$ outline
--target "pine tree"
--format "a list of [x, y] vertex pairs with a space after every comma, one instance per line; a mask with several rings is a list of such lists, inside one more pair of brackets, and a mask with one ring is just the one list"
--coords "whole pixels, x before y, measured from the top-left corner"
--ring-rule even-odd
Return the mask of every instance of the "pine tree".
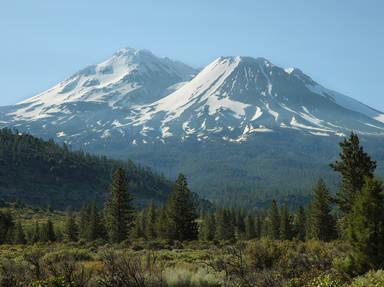
[[101, 217], [95, 203], [94, 203], [90, 205], [89, 212], [89, 221], [86, 228], [86, 240], [89, 241], [94, 241], [98, 239], [103, 238], [105, 235], [105, 231]]
[[64, 235], [65, 239], [71, 242], [76, 242], [78, 239], [78, 228], [75, 217], [72, 212], [68, 212], [66, 216], [66, 219], [64, 227]]
[[33, 243], [37, 243], [37, 242], [41, 241], [41, 232], [39, 223], [36, 220], [32, 231], [31, 242]]
[[93, 204], [88, 204], [83, 207], [80, 212], [79, 229], [80, 229], [79, 234], [80, 238], [90, 242], [102, 238], [106, 238], [105, 225], [104, 227], [102, 216], [97, 208], [95, 203], [91, 203]]
[[274, 200], [273, 199], [270, 213], [270, 230], [269, 234], [271, 238], [276, 240], [279, 239], [280, 235], [280, 217], [277, 202]]
[[132, 234], [132, 237], [137, 239], [141, 238], [145, 238], [145, 228], [146, 214], [146, 210], [142, 210], [144, 211], [138, 212], [136, 213], [135, 217], [131, 234]]
[[331, 167], [336, 171], [340, 173], [342, 178], [342, 185], [340, 190], [337, 195], [337, 200], [342, 212], [347, 213], [350, 211], [356, 193], [360, 192], [363, 186], [365, 177], [372, 178], [376, 167], [376, 162], [372, 160], [370, 156], [364, 151], [356, 134], [352, 133], [348, 139], [344, 139], [344, 141], [339, 144], [341, 148], [340, 159], [331, 164]]
[[256, 220], [255, 228], [256, 238], [260, 239], [262, 237], [263, 229], [262, 231], [263, 227], [263, 223], [262, 218], [260, 215], [257, 215]]
[[22, 226], [20, 222], [17, 222], [15, 226], [14, 234], [14, 238], [13, 242], [16, 244], [26, 244], [25, 234]]
[[310, 208], [310, 238], [324, 241], [328, 241], [332, 240], [335, 236], [335, 229], [336, 231], [335, 221], [331, 213], [332, 208], [331, 206], [332, 202], [332, 198], [323, 180], [319, 179], [314, 189], [314, 197], [311, 203]]
[[168, 216], [166, 208], [162, 208], [158, 210], [158, 217], [156, 223], [156, 233], [159, 238], [164, 239], [170, 239], [171, 237], [170, 227], [171, 228], [172, 228], [169, 222]]
[[82, 239], [87, 240], [88, 242], [89, 236], [89, 228], [90, 220], [91, 206], [88, 204], [82, 207], [79, 214], [79, 238]]
[[371, 269], [376, 269], [381, 268], [384, 261], [384, 203], [382, 183], [376, 179], [367, 177], [362, 192], [357, 194], [349, 216], [347, 234], [347, 239], [352, 247], [349, 257], [350, 257], [353, 271], [359, 274], [365, 273]]
[[186, 179], [184, 175], [180, 174], [174, 186], [174, 190], [170, 194], [167, 205], [167, 211], [171, 226], [173, 227], [172, 238], [182, 241], [187, 240], [193, 240], [197, 239], [198, 233], [198, 228], [196, 220], [198, 216], [193, 196], [191, 192], [188, 187]]
[[283, 240], [289, 240], [292, 238], [292, 234], [291, 217], [289, 213], [288, 206], [286, 205], [281, 209], [280, 222], [280, 239]]
[[234, 218], [235, 232], [237, 234], [237, 238], [240, 238], [244, 236], [245, 232], [245, 216], [243, 210], [239, 209], [238, 208], [236, 212], [234, 209], [231, 213], [233, 218]]
[[212, 241], [215, 237], [215, 228], [216, 222], [214, 214], [210, 213], [212, 214], [207, 214], [203, 215], [199, 230], [199, 236], [200, 240], [207, 241]]
[[11, 234], [13, 231], [14, 227], [14, 223], [13, 218], [10, 212], [8, 211], [4, 212], [4, 213], [0, 211], [0, 244], [3, 244], [9, 242], [13, 239]]
[[121, 242], [128, 238], [129, 234], [133, 224], [134, 218], [134, 209], [132, 205], [133, 198], [127, 189], [127, 180], [125, 175], [125, 171], [119, 167], [113, 175], [111, 184], [110, 189], [111, 196], [106, 205], [106, 219], [107, 229], [109, 236], [110, 242]]
[[306, 220], [306, 216], [304, 208], [300, 206], [295, 216], [294, 225], [294, 229], [295, 237], [300, 240], [303, 241], [305, 241], [306, 237], [306, 229], [307, 224]]
[[148, 209], [146, 213], [145, 220], [145, 226], [144, 230], [145, 236], [148, 240], [152, 240], [156, 238], [157, 237], [156, 230], [156, 219], [157, 215], [155, 203], [151, 202]]
[[255, 224], [254, 217], [250, 215], [248, 215], [245, 219], [245, 238], [248, 240], [253, 239], [256, 237]]
[[225, 209], [222, 209], [217, 212], [216, 218], [216, 222], [215, 239], [218, 240], [231, 240], [235, 239], [235, 233], [234, 228], [233, 219], [229, 210]]
[[48, 219], [46, 225], [46, 233], [47, 239], [49, 242], [53, 242], [57, 240], [56, 236], [53, 223], [50, 219]]

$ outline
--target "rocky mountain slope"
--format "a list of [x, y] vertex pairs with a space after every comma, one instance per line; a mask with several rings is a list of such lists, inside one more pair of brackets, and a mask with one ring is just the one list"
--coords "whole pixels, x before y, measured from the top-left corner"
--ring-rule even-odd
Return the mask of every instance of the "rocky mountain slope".
[[192, 187], [210, 197], [212, 193], [223, 194], [224, 189], [233, 194], [239, 191], [266, 191], [271, 194], [271, 190], [304, 191], [321, 174], [330, 175], [328, 164], [337, 154], [337, 141], [352, 131], [359, 133], [376, 154], [380, 155], [380, 143], [384, 135], [384, 114], [358, 101], [322, 86], [297, 68], [281, 68], [262, 58], [240, 57], [219, 57], [200, 71], [179, 62], [156, 56], [145, 50], [123, 49], [104, 62], [86, 68], [41, 94], [13, 106], [0, 108], [0, 127], [10, 127], [46, 138], [53, 138], [84, 150], [111, 155], [118, 158], [126, 157], [153, 167], [171, 177], [181, 171], [191, 176]]
[[181, 142], [186, 140], [242, 142], [259, 133], [273, 132], [280, 129], [291, 129], [318, 136], [343, 135], [353, 130], [362, 134], [377, 135], [384, 135], [384, 114], [353, 99], [323, 87], [299, 70], [294, 68], [283, 69], [262, 58], [238, 57], [220, 57], [199, 72], [181, 63], [165, 58], [159, 58], [145, 50], [123, 49], [104, 62], [86, 68], [47, 91], [7, 109], [0, 110], [0, 125], [15, 126], [46, 137], [54, 137], [78, 146], [97, 144], [103, 141], [122, 142], [129, 144], [143, 144], [168, 141]]

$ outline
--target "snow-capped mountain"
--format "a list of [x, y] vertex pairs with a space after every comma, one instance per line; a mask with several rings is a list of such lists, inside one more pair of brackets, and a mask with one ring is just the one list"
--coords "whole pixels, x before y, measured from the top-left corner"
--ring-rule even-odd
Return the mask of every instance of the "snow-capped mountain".
[[133, 104], [148, 104], [159, 99], [173, 91], [180, 83], [190, 80], [196, 70], [184, 64], [165, 58], [158, 58], [149, 51], [127, 48], [119, 51], [107, 60], [99, 64], [87, 67], [50, 89], [34, 97], [20, 103], [16, 113], [14, 114], [16, 118], [23, 119], [38, 120], [63, 111], [61, 105], [67, 105], [71, 103], [85, 102], [98, 103], [105, 103], [114, 108], [123, 108], [128, 107]]
[[293, 130], [308, 134], [319, 136], [344, 135], [352, 130], [361, 134], [384, 135], [384, 114], [353, 99], [328, 89], [317, 83], [298, 69], [292, 68], [283, 69], [262, 58], [238, 57], [220, 57], [199, 72], [184, 64], [165, 58], [160, 58], [145, 50], [123, 49], [104, 62], [88, 67], [50, 89], [34, 97], [7, 109], [0, 109], [0, 126], [13, 126], [42, 136], [59, 138], [77, 146], [97, 144], [101, 142], [128, 144], [141, 144], [172, 141], [181, 143], [187, 140], [208, 141], [244, 142], [260, 133], [270, 133], [283, 130]]
[[134, 129], [134, 134], [141, 134], [144, 142], [154, 138], [163, 140], [174, 138], [183, 140], [193, 138], [201, 141], [219, 137], [223, 140], [241, 142], [258, 133], [272, 132], [278, 129], [293, 129], [320, 136], [341, 135], [352, 130], [365, 134], [384, 134], [384, 118], [383, 114], [351, 98], [325, 88], [315, 82], [299, 70], [291, 68], [283, 69], [262, 58], [257, 59], [246, 57], [221, 57], [210, 64], [189, 82], [171, 94], [149, 105], [144, 105], [136, 108], [136, 113], [126, 119], [126, 123]]

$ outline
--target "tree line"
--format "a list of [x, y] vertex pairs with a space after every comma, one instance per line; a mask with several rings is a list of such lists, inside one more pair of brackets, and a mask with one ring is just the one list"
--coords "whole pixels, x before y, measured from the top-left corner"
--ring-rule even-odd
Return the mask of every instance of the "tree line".
[[[153, 224], [140, 224], [139, 222], [144, 212], [137, 211], [133, 204], [133, 195], [128, 192], [126, 172], [123, 168], [118, 168], [113, 175], [110, 187], [110, 196], [103, 209], [98, 209], [95, 203], [85, 205], [78, 213], [67, 211], [64, 223], [60, 226], [54, 226], [53, 222], [48, 218], [46, 223], [35, 222], [33, 226], [26, 229], [19, 221], [15, 222], [10, 212], [0, 213], [0, 243], [9, 243], [22, 244], [40, 242], [68, 241], [72, 242], [80, 240], [90, 241], [105, 240], [115, 243], [119, 243], [125, 240], [142, 237], [143, 231], [151, 240], [160, 237], [175, 240], [194, 240], [198, 238], [198, 222], [197, 203], [194, 195], [188, 187], [187, 181], [184, 175], [180, 174], [177, 180], [165, 206], [157, 209], [152, 202], [147, 210]], [[140, 231], [141, 226], [145, 229]]]
[[269, 210], [247, 211], [240, 209], [217, 208], [209, 211], [199, 211], [184, 175], [180, 174], [176, 181], [165, 205], [157, 207], [154, 202], [141, 211], [134, 209], [132, 194], [128, 191], [127, 178], [124, 169], [118, 168], [113, 175], [110, 187], [110, 196], [103, 209], [98, 209], [95, 204], [89, 204], [83, 207], [78, 214], [68, 212], [62, 229], [55, 228], [49, 219], [43, 226], [38, 223], [31, 229], [25, 232], [21, 223], [13, 221], [8, 213], [0, 213], [0, 242], [24, 243], [29, 242], [62, 240], [73, 241], [83, 240], [92, 241], [100, 239], [116, 243], [131, 239], [141, 238], [147, 240], [163, 239], [184, 241], [189, 240], [220, 241], [243, 240], [266, 238], [277, 240], [315, 240], [328, 241], [339, 239], [347, 241], [351, 247], [348, 257], [341, 263], [346, 271], [361, 274], [371, 269], [378, 269], [384, 262], [384, 204], [382, 183], [375, 175], [376, 163], [364, 150], [357, 135], [353, 133], [340, 144], [341, 150], [339, 159], [330, 165], [341, 177], [341, 187], [338, 193], [333, 197], [323, 180], [319, 179], [313, 189], [313, 199], [307, 207], [301, 207], [294, 211], [290, 210], [287, 204], [279, 204], [274, 199]]
[[105, 192], [109, 185], [113, 172], [119, 167], [124, 168], [128, 179], [127, 183], [130, 193], [135, 195], [137, 205], [144, 208], [152, 199], [158, 202], [165, 202], [173, 184], [163, 176], [156, 173], [131, 161], [123, 161], [115, 160], [102, 156], [93, 155], [82, 151], [72, 151], [69, 145], [56, 143], [52, 140], [47, 141], [28, 134], [20, 133], [18, 131], [5, 128], [0, 130], [0, 197], [3, 201], [12, 202], [19, 200], [35, 207], [45, 207], [50, 205], [57, 209], [64, 210], [68, 207], [79, 210], [83, 205], [94, 201], [99, 206], [103, 205], [105, 198]]

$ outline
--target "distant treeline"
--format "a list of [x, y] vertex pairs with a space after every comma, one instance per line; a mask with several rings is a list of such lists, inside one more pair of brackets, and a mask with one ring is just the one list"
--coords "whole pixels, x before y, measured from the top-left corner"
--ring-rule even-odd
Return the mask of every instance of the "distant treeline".
[[171, 184], [165, 177], [156, 174], [150, 170], [137, 165], [130, 161], [125, 162], [109, 159], [104, 156], [96, 156], [80, 151], [72, 151], [66, 144], [60, 145], [51, 140], [47, 141], [9, 129], [0, 129], [0, 198], [4, 201], [12, 202], [18, 200], [36, 206], [45, 207], [49, 205], [62, 210], [67, 208], [78, 209], [83, 205], [89, 202], [95, 202], [97, 206], [102, 207], [108, 194], [107, 190], [112, 173], [119, 167], [123, 167], [126, 173], [129, 190], [136, 198], [135, 205], [146, 206], [150, 200], [164, 203], [171, 189]]

